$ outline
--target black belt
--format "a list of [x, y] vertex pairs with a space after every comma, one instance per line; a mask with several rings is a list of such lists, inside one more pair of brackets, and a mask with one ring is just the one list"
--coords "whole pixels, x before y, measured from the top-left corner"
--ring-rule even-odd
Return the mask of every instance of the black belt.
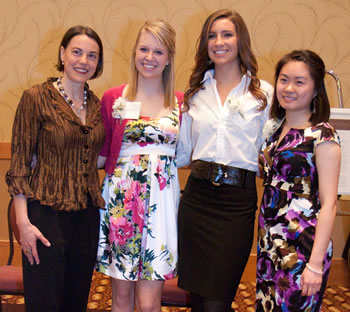
[[191, 174], [194, 178], [211, 181], [213, 185], [218, 186], [225, 184], [242, 188], [256, 189], [256, 173], [248, 170], [231, 166], [220, 164], [213, 162], [208, 162], [200, 160], [195, 160], [192, 164]]

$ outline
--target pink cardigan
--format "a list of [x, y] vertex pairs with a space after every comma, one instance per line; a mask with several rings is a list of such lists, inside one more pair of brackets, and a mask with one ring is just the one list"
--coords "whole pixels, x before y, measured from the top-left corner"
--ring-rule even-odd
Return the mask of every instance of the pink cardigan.
[[[103, 96], [101, 100], [101, 112], [106, 134], [105, 141], [101, 151], [99, 155], [106, 157], [105, 168], [106, 173], [111, 174], [113, 173], [121, 149], [124, 131], [128, 119], [124, 119], [121, 124], [118, 119], [112, 117], [112, 107], [114, 102], [117, 98], [121, 97], [126, 84], [124, 84], [117, 87], [112, 88], [106, 91]], [[179, 104], [180, 114], [180, 122], [181, 120], [181, 105], [183, 101], [183, 93], [176, 91], [175, 94], [177, 98]]]

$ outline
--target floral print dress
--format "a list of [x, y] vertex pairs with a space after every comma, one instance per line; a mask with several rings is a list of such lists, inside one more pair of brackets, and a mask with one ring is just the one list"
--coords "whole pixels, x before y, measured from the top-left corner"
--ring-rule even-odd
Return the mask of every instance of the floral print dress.
[[318, 144], [327, 141], [332, 141], [339, 144], [339, 138], [334, 129], [327, 123], [321, 123], [305, 129], [290, 129], [286, 136], [277, 144], [283, 127], [279, 128], [263, 145], [259, 161], [260, 168], [264, 176], [264, 191], [258, 223], [257, 290], [256, 311], [319, 311], [329, 273], [333, 248], [330, 240], [324, 259], [324, 273], [321, 289], [317, 294], [308, 297], [301, 295], [300, 278], [311, 255], [317, 222], [320, 211], [320, 203], [318, 191], [318, 178], [315, 160], [315, 149]]
[[96, 270], [117, 279], [135, 281], [140, 279], [145, 280], [164, 280], [174, 278], [177, 273], [177, 210], [179, 198], [179, 185], [177, 171], [174, 159], [179, 127], [179, 110], [177, 105], [169, 116], [155, 119], [143, 118], [128, 121], [125, 130], [120, 154], [113, 174], [106, 176], [101, 190], [106, 203], [106, 210], [101, 210], [100, 239], [99, 243]]

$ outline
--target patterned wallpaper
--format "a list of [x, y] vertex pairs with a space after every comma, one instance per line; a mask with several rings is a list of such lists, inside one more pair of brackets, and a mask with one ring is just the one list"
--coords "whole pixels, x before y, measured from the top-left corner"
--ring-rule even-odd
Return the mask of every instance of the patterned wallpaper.
[[[333, 69], [340, 78], [342, 83], [345, 106], [350, 108], [350, 0], [344, 0], [124, 0], [0, 0], [0, 142], [10, 142], [12, 124], [17, 104], [24, 89], [43, 81], [49, 76], [57, 75], [54, 65], [57, 59], [58, 45], [64, 32], [70, 27], [77, 24], [88, 25], [95, 29], [102, 38], [105, 50], [105, 69], [102, 76], [89, 84], [99, 97], [105, 89], [127, 80], [129, 56], [138, 29], [146, 19], [160, 17], [170, 22], [177, 32], [176, 81], [178, 90], [185, 90], [193, 61], [196, 41], [205, 18], [216, 9], [229, 8], [237, 10], [244, 18], [251, 34], [252, 42], [260, 67], [259, 76], [268, 81], [272, 82], [274, 65], [281, 56], [295, 48], [310, 48], [322, 56], [328, 69]], [[332, 105], [338, 107], [335, 81], [328, 76], [327, 83]]]

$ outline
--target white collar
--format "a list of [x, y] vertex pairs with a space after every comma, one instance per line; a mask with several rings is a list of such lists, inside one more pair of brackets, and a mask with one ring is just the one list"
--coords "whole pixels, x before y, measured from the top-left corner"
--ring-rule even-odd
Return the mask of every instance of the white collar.
[[[214, 76], [215, 72], [215, 69], [210, 69], [206, 71], [204, 77], [201, 82], [202, 83], [203, 83], [208, 80], [211, 81], [215, 80]], [[249, 84], [251, 80], [251, 75], [250, 71], [247, 71], [247, 73], [243, 75], [239, 84], [239, 85], [243, 84], [244, 85], [249, 85]]]

